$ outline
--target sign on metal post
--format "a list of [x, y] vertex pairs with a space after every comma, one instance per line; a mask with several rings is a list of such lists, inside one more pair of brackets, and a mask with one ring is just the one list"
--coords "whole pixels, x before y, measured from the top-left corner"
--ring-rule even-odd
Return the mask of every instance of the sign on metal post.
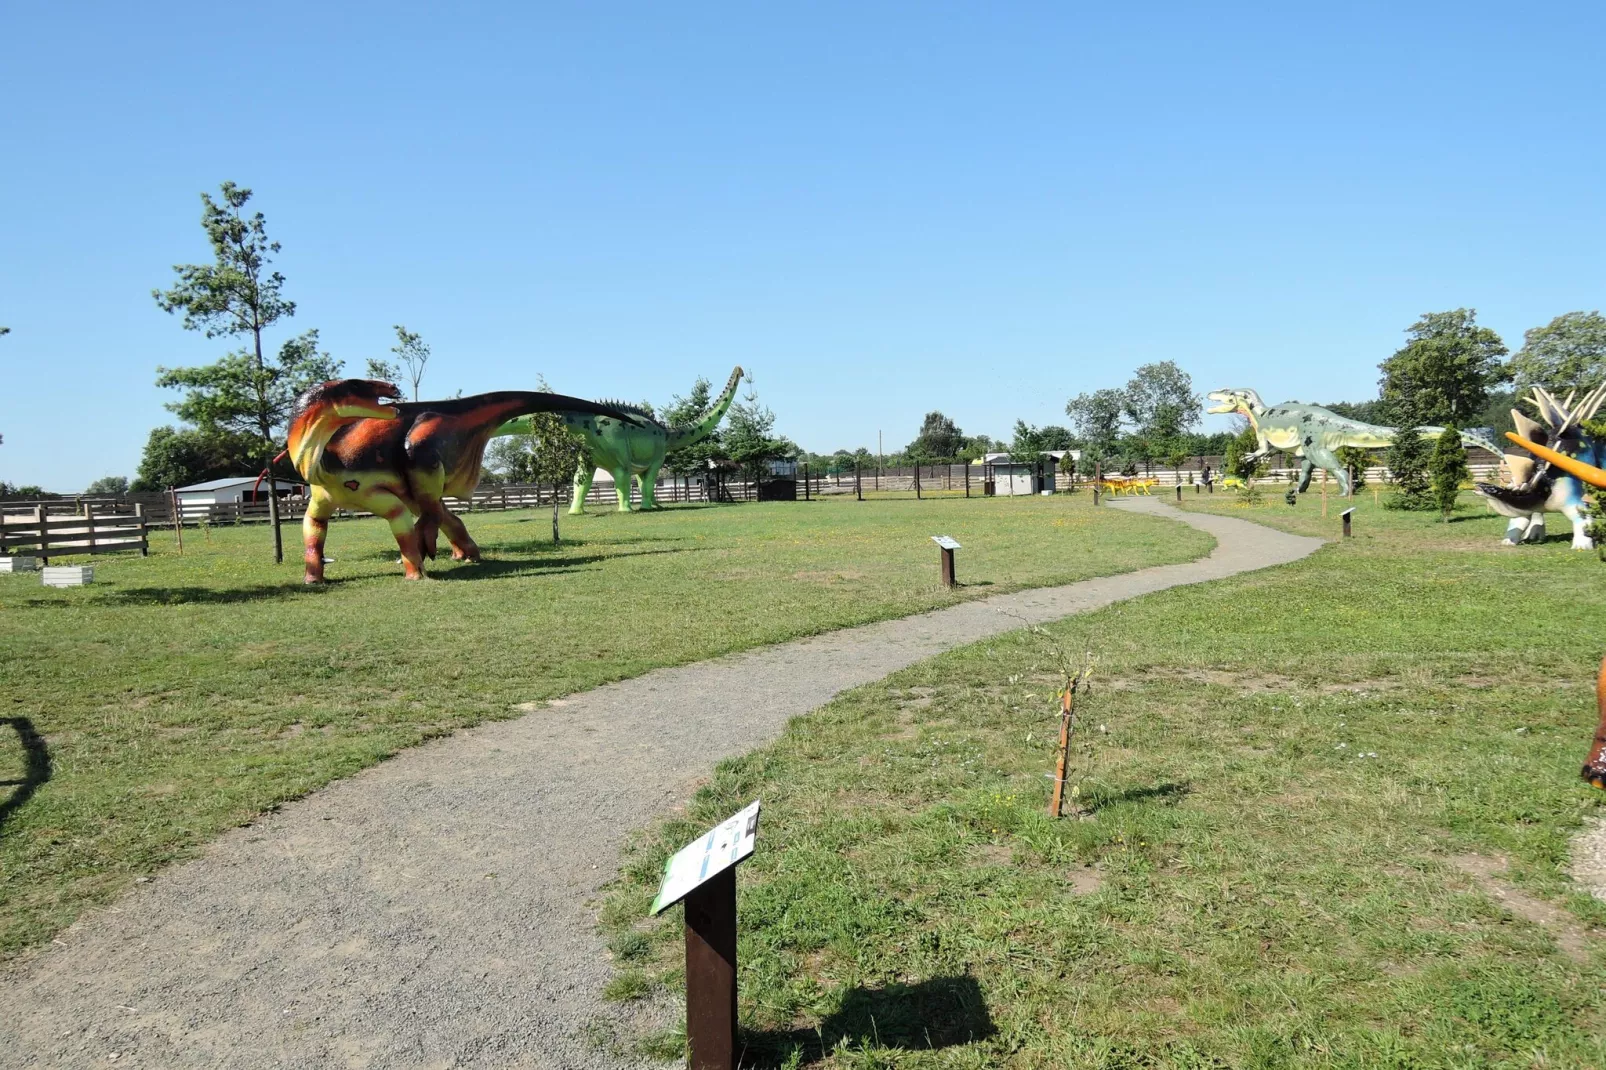
[[735, 867], [754, 852], [761, 802], [756, 801], [680, 850], [666, 863], [660, 889], [650, 911], [656, 914], [684, 899], [685, 915], [687, 1033], [690, 1070], [734, 1070], [736, 1063], [737, 987], [737, 943]]
[[954, 551], [961, 548], [960, 544], [950, 536], [943, 535], [930, 537], [940, 547], [940, 567], [941, 581], [944, 586], [951, 588], [957, 585], [954, 562]]

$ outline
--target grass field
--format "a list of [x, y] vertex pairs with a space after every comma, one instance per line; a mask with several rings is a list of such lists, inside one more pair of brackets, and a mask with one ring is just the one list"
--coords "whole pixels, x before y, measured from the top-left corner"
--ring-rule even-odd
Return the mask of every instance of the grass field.
[[[1606, 1067], [1606, 905], [1579, 893], [1564, 874], [1569, 839], [1606, 800], [1577, 778], [1594, 722], [1591, 682], [1606, 636], [1606, 567], [1556, 534], [1546, 546], [1498, 550], [1503, 523], [1469, 501], [1457, 521], [1375, 509], [1365, 497], [1352, 539], [1290, 566], [1142, 598], [1050, 627], [1065, 649], [1099, 656], [1092, 694], [1083, 707], [1095, 756], [1079, 797], [1084, 813], [1054, 821], [1045, 816], [1057, 707], [1045, 636], [1018, 632], [951, 653], [855, 691], [793, 724], [775, 745], [725, 764], [688, 806], [638, 841], [603, 913], [618, 964], [617, 999], [680, 986], [678, 911], [644, 920], [665, 851], [757, 796], [765, 803], [758, 853], [741, 869], [741, 1010], [750, 1066], [866, 1067]], [[1290, 510], [1277, 495], [1251, 509], [1222, 494], [1185, 503], [1306, 533], [1337, 534], [1337, 500], [1324, 521], [1316, 499]], [[643, 1043], [665, 1053], [679, 1042], [669, 1034]]]
[[[552, 546], [548, 512], [481, 513], [467, 521], [487, 554], [481, 565], [436, 564], [431, 583], [404, 583], [386, 526], [373, 520], [336, 523], [329, 538], [331, 584], [311, 590], [300, 585], [299, 540], [287, 529], [294, 560], [273, 567], [262, 526], [186, 532], [184, 556], [175, 554], [171, 532], [155, 535], [151, 557], [97, 557], [94, 585], [64, 592], [41, 587], [36, 574], [0, 575], [0, 650], [9, 723], [0, 727], [0, 850], [0, 958], [49, 936], [90, 904], [105, 902], [136, 877], [196, 849], [218, 831], [438, 733], [511, 713], [515, 704], [560, 695], [661, 667], [1029, 585], [1051, 584], [1200, 556], [1211, 548], [1208, 538], [1165, 521], [1093, 508], [1082, 498], [858, 503], [849, 500], [675, 508], [653, 514], [564, 517], [564, 544]], [[940, 588], [931, 534], [960, 539], [960, 591]], [[48, 751], [50, 778], [28, 794], [23, 735], [32, 731]], [[33, 780], [45, 771], [36, 752]]]

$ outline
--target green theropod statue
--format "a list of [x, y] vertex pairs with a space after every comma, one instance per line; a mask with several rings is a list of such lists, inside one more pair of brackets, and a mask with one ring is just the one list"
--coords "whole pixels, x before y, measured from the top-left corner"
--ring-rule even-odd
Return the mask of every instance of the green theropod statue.
[[[1349, 472], [1336, 455], [1339, 448], [1383, 449], [1392, 445], [1399, 433], [1399, 429], [1345, 418], [1323, 407], [1291, 401], [1268, 407], [1253, 389], [1229, 388], [1210, 392], [1207, 398], [1216, 403], [1205, 411], [1214, 414], [1236, 413], [1245, 417], [1256, 430], [1257, 447], [1252, 456], [1259, 459], [1275, 451], [1287, 451], [1303, 460], [1297, 487], [1288, 491], [1290, 505], [1296, 492], [1305, 492], [1315, 469], [1320, 468], [1332, 473], [1338, 483], [1341, 496], [1351, 495]], [[1463, 445], [1478, 446], [1498, 455], [1501, 451], [1488, 434], [1478, 431], [1458, 432]], [[1445, 429], [1438, 427], [1421, 427], [1416, 430], [1425, 437], [1437, 437]]]
[[[585, 497], [590, 492], [595, 470], [601, 468], [613, 477], [620, 512], [630, 512], [629, 491], [632, 476], [640, 485], [642, 510], [658, 509], [655, 494], [656, 483], [667, 453], [690, 446], [711, 434], [729, 409], [744, 371], [739, 365], [733, 371], [724, 390], [710, 411], [693, 426], [669, 428], [634, 404], [609, 402], [608, 407], [625, 412], [641, 422], [633, 424], [609, 417], [588, 418], [571, 426], [571, 430], [581, 438], [585, 453], [574, 476], [571, 514], [583, 514]], [[528, 417], [502, 424], [496, 435], [528, 434], [531, 429]]]

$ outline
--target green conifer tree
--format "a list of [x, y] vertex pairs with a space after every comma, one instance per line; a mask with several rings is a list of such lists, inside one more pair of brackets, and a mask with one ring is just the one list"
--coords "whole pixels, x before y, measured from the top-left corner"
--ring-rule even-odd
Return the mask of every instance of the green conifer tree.
[[1465, 450], [1460, 441], [1459, 433], [1454, 426], [1449, 426], [1439, 435], [1432, 452], [1429, 464], [1431, 479], [1432, 499], [1439, 509], [1444, 520], [1448, 522], [1455, 508], [1462, 483], [1470, 474], [1466, 463]]

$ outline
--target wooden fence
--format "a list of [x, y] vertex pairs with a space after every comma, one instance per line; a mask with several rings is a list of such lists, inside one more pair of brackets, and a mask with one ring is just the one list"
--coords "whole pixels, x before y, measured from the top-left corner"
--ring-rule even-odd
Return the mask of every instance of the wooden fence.
[[0, 515], [0, 556], [31, 556], [47, 562], [50, 557], [138, 550], [142, 556], [148, 553], [149, 526], [140, 506], [135, 504], [132, 512], [110, 513], [88, 505], [80, 515], [49, 515], [43, 507], [36, 507], [32, 517], [10, 514]]

